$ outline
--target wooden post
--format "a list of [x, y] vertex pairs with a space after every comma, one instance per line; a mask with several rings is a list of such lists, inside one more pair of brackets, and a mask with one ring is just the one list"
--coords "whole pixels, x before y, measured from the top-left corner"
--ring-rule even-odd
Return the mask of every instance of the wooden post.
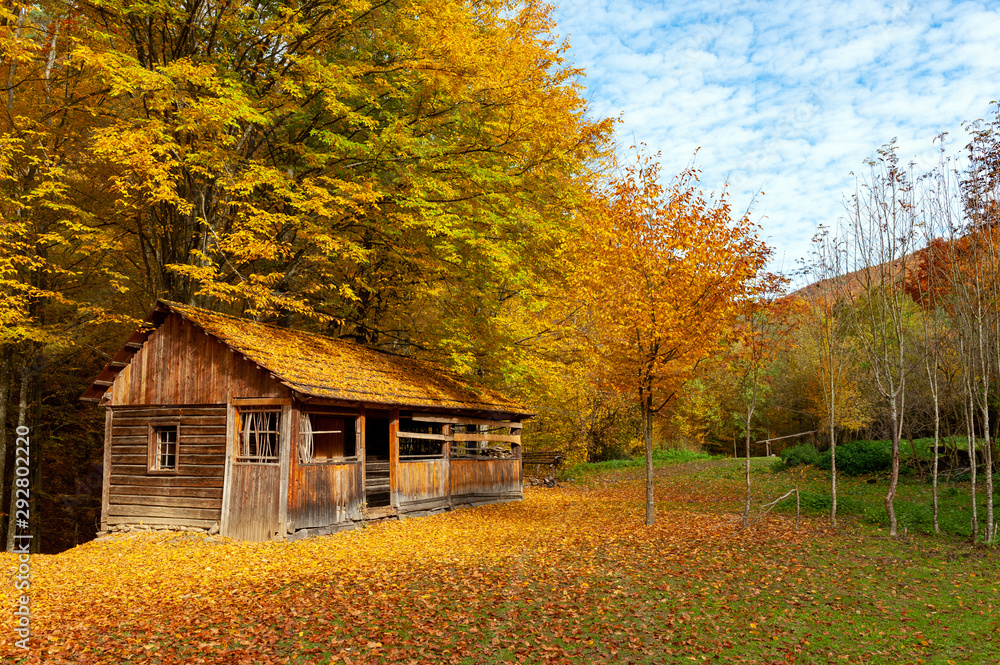
[[389, 427], [390, 464], [389, 468], [390, 474], [390, 505], [398, 508], [397, 501], [397, 476], [398, 472], [397, 467], [399, 459], [398, 433], [399, 421], [399, 409], [393, 409]]
[[447, 505], [449, 510], [453, 510], [452, 495], [452, 482], [450, 464], [451, 459], [450, 456], [451, 445], [452, 425], [447, 423], [442, 425], [442, 434], [448, 438], [442, 442], [446, 471], [445, 475], [446, 479]]
[[520, 496], [523, 500], [523, 453], [521, 444], [512, 444], [512, 450], [514, 453], [514, 457], [517, 461], [518, 475], [518, 484]]
[[220, 535], [225, 537], [229, 536], [229, 525], [231, 498], [231, 488], [233, 469], [233, 460], [239, 435], [239, 415], [236, 407], [229, 401], [227, 405], [226, 434], [226, 448], [224, 470], [224, 478], [222, 502], [220, 521]]
[[282, 405], [281, 414], [279, 449], [279, 481], [278, 514], [277, 519], [278, 533], [272, 539], [283, 541], [287, 539], [289, 490], [290, 480], [290, 458], [294, 443], [292, 436], [293, 430], [293, 414], [297, 413], [291, 404]]
[[[107, 532], [109, 527], [108, 520], [112, 455], [112, 441], [113, 411], [112, 406], [106, 406], [105, 438], [103, 462], [103, 477], [102, 496], [101, 519], [101, 530]], [[5, 425], [0, 422], [0, 426]]]
[[360, 413], [355, 420], [356, 454], [360, 462], [361, 474], [361, 482], [359, 488], [361, 501], [366, 504], [367, 500], [366, 477], [367, 474], [366, 469], [367, 464], [366, 455], [366, 440], [365, 435], [366, 421], [364, 405], [360, 406]]

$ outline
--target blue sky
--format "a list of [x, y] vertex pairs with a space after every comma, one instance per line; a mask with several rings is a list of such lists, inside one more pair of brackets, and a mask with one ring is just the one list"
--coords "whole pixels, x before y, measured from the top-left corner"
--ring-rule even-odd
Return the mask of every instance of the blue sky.
[[1000, 2], [907, 2], [866, 0], [745, 2], [739, 5], [714, 2], [645, 2], [641, 0], [556, 0], [557, 32], [572, 44], [568, 59], [586, 71], [585, 93], [595, 116], [622, 116], [617, 136], [624, 147], [643, 141], [652, 152], [660, 151], [665, 174], [675, 174], [691, 162], [695, 150], [705, 189], [718, 189], [728, 178], [735, 210], [746, 209], [755, 191], [763, 190], [754, 212], [776, 254], [775, 267], [789, 271], [808, 253], [817, 224], [833, 224], [843, 214], [844, 195], [854, 189], [854, 172], [883, 144], [896, 138], [902, 161], [914, 161], [917, 172], [929, 169], [939, 159], [934, 137], [948, 131], [946, 150], [955, 154], [966, 142], [961, 122], [992, 115], [991, 101], [1000, 99]]

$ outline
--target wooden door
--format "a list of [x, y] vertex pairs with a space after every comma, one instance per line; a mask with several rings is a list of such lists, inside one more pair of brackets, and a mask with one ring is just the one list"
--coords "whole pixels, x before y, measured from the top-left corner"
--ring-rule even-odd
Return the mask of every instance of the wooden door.
[[223, 506], [222, 535], [242, 540], [254, 541], [283, 540], [285, 535], [292, 415], [290, 405], [251, 405], [231, 406], [229, 448], [227, 459], [225, 505]]

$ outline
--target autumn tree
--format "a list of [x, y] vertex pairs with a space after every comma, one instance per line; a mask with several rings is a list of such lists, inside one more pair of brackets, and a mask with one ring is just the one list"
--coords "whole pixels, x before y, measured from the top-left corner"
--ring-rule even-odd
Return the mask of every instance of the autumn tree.
[[909, 299], [903, 287], [916, 241], [915, 216], [912, 185], [906, 170], [899, 165], [894, 143], [880, 149], [877, 157], [868, 161], [869, 173], [865, 179], [859, 179], [858, 188], [848, 205], [846, 265], [848, 276], [838, 282], [842, 294], [855, 311], [850, 323], [874, 378], [874, 387], [886, 408], [892, 445], [892, 472], [885, 501], [891, 537], [897, 535], [897, 520], [894, 508], [894, 500], [899, 478], [900, 444], [904, 423], [907, 374], [907, 303]]
[[[37, 427], [41, 396], [39, 370], [87, 334], [84, 328], [121, 319], [91, 301], [101, 292], [106, 303], [125, 288], [123, 276], [101, 261], [112, 247], [96, 224], [94, 214], [103, 209], [95, 201], [103, 183], [87, 176], [86, 146], [95, 117], [80, 101], [99, 94], [86, 74], [71, 62], [72, 45], [86, 33], [60, 3], [11, 3], [0, 10], [0, 75], [7, 85], [0, 109], [0, 291], [0, 356], [4, 370], [0, 382], [0, 426], [5, 427], [10, 403], [16, 403], [16, 424]], [[36, 436], [30, 471], [37, 487], [44, 439]], [[7, 549], [13, 548], [15, 511], [8, 510]], [[0, 437], [0, 479], [7, 483], [4, 472], [5, 437]], [[9, 507], [16, 502], [15, 486], [10, 480]]]
[[550, 8], [536, 3], [349, 3], [315, 0], [306, 3], [184, 2], [104, 2], [87, 10], [95, 30], [115, 38], [91, 40], [75, 54], [82, 66], [92, 67], [109, 91], [90, 150], [107, 171], [123, 252], [149, 301], [158, 296], [266, 316], [318, 318], [329, 333], [402, 351], [431, 350], [460, 370], [479, 370], [493, 349], [507, 350], [532, 331], [510, 330], [523, 301], [539, 297], [542, 284], [563, 271], [555, 266], [561, 245], [574, 230], [573, 210], [589, 175], [586, 164], [602, 152], [609, 124], [588, 119], [573, 69], [562, 60], [566, 45], [553, 40]]
[[625, 393], [633, 395], [640, 405], [646, 458], [646, 525], [655, 522], [653, 488], [652, 443], [653, 419], [672, 400], [698, 364], [716, 350], [727, 331], [739, 298], [748, 297], [754, 280], [764, 268], [770, 253], [747, 214], [734, 220], [726, 194], [714, 199], [699, 190], [696, 170], [686, 169], [666, 188], [659, 183], [659, 166], [649, 155], [639, 154], [635, 162], [624, 167], [610, 180], [605, 195], [606, 206], [595, 225], [592, 252], [579, 277], [592, 319], [591, 337], [601, 354], [605, 378]]
[[955, 196], [954, 173], [950, 163], [942, 154], [941, 163], [924, 180], [921, 212], [921, 230], [924, 247], [918, 254], [914, 273], [907, 281], [907, 287], [911, 296], [920, 307], [920, 323], [919, 330], [920, 352], [931, 400], [931, 415], [933, 426], [932, 493], [933, 525], [935, 533], [940, 533], [938, 489], [941, 435], [943, 375], [954, 335], [954, 317], [949, 315], [949, 309], [953, 314], [955, 305], [950, 280], [956, 266], [954, 251], [959, 247], [945, 239], [960, 225], [961, 211]]
[[[521, 386], [537, 381], [532, 355], [560, 315], [546, 311], [571, 260], [564, 247], [582, 224], [573, 212], [587, 196], [593, 177], [590, 167], [605, 152], [611, 123], [588, 116], [575, 69], [563, 60], [567, 44], [554, 38], [551, 8], [535, 2], [248, 2], [112, 0], [98, 3], [8, 3], [0, 12], [0, 75], [6, 83], [0, 139], [0, 282], [0, 321], [13, 337], [0, 341], [4, 407], [15, 412], [24, 369], [55, 358], [53, 340], [85, 346], [80, 326], [103, 321], [132, 326], [158, 296], [310, 328], [404, 353], [434, 356], [473, 377]], [[110, 346], [121, 331], [94, 345]]]

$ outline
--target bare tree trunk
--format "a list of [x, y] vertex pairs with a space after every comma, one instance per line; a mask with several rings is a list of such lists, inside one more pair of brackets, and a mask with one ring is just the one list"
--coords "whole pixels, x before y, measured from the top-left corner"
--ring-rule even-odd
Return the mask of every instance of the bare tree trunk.
[[643, 401], [643, 420], [644, 440], [646, 455], [646, 510], [645, 525], [652, 526], [655, 522], [654, 489], [652, 434], [652, 395], [645, 395]]
[[932, 389], [934, 412], [934, 451], [932, 481], [933, 523], [935, 533], [940, 533], [939, 518], [938, 488], [939, 460], [940, 420], [940, 412], [936, 370], [935, 366], [934, 376], [931, 380], [932, 384]]
[[985, 537], [987, 542], [992, 542], [994, 538], [993, 527], [993, 489], [992, 466], [992, 456], [989, 417], [989, 408], [985, 395], [980, 405], [983, 421], [983, 427], [984, 431], [983, 442], [985, 471], [986, 511], [986, 530]]
[[[2, 510], [2, 490], [5, 479], [5, 465], [7, 450], [7, 412], [10, 388], [12, 349], [3, 345], [0, 362], [0, 510]], [[2, 536], [2, 524], [0, 524], [0, 539]], [[13, 512], [13, 505], [10, 510]]]
[[893, 403], [890, 416], [892, 430], [891, 434], [892, 442], [892, 467], [889, 487], [885, 501], [885, 505], [889, 518], [889, 536], [897, 536], [897, 520], [894, 508], [894, 498], [897, 490], [899, 473], [900, 434], [899, 422], [900, 418], [897, 412], [895, 403]]
[[968, 431], [967, 431], [970, 465], [970, 492], [972, 504], [971, 511], [971, 542], [976, 542], [978, 538], [978, 517], [977, 494], [976, 479], [977, 481], [976, 439], [974, 428], [974, 410], [973, 397], [971, 387], [968, 388], [966, 413]]
[[[28, 395], [30, 387], [30, 377], [29, 366], [31, 354], [27, 354], [22, 368], [19, 393], [17, 428], [26, 426], [28, 406]], [[17, 497], [17, 485], [12, 481], [10, 492], [10, 509], [8, 519], [6, 546], [6, 551], [13, 552], [15, 545], [14, 539], [16, 527], [16, 513], [15, 508]]]
[[830, 415], [830, 424], [829, 428], [831, 460], [831, 486], [832, 494], [831, 517], [831, 525], [836, 527], [837, 507], [837, 477], [836, 454], [836, 446], [835, 425], [833, 419], [833, 411], [831, 408]]
[[899, 165], [894, 142], [880, 148], [878, 159], [869, 160], [871, 174], [868, 180], [860, 181], [851, 206], [851, 257], [848, 263], [848, 272], [856, 272], [858, 289], [842, 287], [842, 292], [860, 315], [851, 322], [871, 367], [875, 388], [890, 411], [892, 449], [892, 473], [885, 501], [891, 536], [899, 534], [893, 500], [898, 486], [900, 441], [905, 416], [908, 331], [906, 310], [909, 297], [904, 290], [910, 257], [914, 249], [916, 226], [912, 179]]
[[743, 530], [748, 527], [751, 505], [751, 484], [750, 461], [751, 436], [750, 427], [750, 417], [746, 422], [745, 453], [745, 473], [746, 493], [745, 504], [742, 519]]
[[847, 358], [847, 350], [843, 338], [843, 329], [835, 315], [836, 296], [828, 289], [838, 289], [843, 271], [843, 256], [837, 240], [823, 232], [815, 238], [817, 262], [813, 265], [813, 276], [819, 281], [828, 281], [829, 286], [819, 292], [818, 301], [815, 305], [818, 316], [816, 336], [820, 376], [827, 412], [831, 458], [831, 526], [835, 527], [838, 507], [836, 449], [836, 409], [837, 389]]

